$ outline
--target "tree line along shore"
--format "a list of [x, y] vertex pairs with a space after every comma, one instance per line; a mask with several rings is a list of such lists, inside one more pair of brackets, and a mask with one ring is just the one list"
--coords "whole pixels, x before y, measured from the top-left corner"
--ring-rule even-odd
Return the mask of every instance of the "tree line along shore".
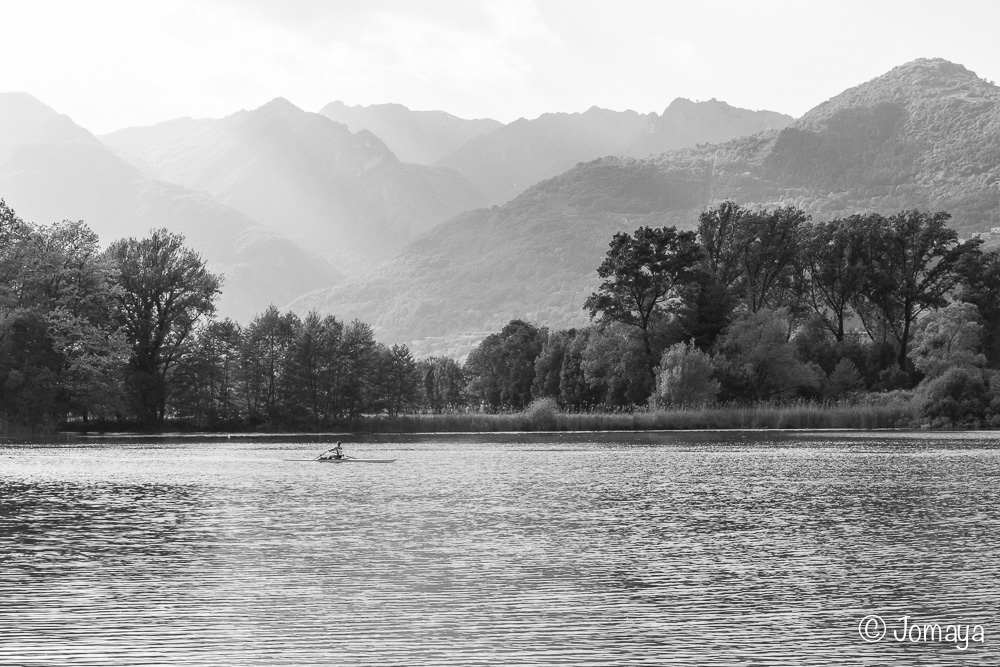
[[590, 326], [555, 331], [518, 319], [485, 338], [463, 363], [445, 356], [416, 360], [406, 346], [379, 344], [369, 324], [310, 313], [303, 317], [271, 307], [244, 324], [213, 315], [224, 282], [180, 236], [158, 228], [145, 237], [117, 240], [105, 249], [85, 223], [68, 221], [45, 226], [23, 221], [0, 200], [0, 429], [10, 435], [61, 429], [257, 431], [457, 431], [718, 428], [1000, 427], [1000, 252], [983, 250], [980, 239], [959, 240], [945, 212], [904, 211], [889, 216], [871, 213], [817, 222], [795, 207], [753, 208], [726, 201], [701, 213], [695, 231], [647, 227], [615, 234], [597, 271], [601, 284], [580, 306], [590, 313]]

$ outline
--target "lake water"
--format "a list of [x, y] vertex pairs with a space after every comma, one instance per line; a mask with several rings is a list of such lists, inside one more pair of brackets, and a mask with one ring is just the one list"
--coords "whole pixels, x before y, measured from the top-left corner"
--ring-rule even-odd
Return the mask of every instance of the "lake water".
[[[326, 446], [319, 442], [153, 440], [99, 441], [57, 446], [0, 445], [0, 665], [798, 665], [1000, 665], [1000, 434], [727, 432], [527, 436], [495, 435], [368, 439], [348, 444], [348, 454], [398, 458], [390, 465], [332, 465], [284, 460], [314, 456]], [[904, 615], [909, 623], [969, 626], [968, 649], [923, 630], [901, 641]], [[882, 641], [867, 643], [859, 636], [859, 623], [871, 613], [883, 617], [889, 629]], [[972, 640], [975, 625], [982, 625], [984, 641]]]

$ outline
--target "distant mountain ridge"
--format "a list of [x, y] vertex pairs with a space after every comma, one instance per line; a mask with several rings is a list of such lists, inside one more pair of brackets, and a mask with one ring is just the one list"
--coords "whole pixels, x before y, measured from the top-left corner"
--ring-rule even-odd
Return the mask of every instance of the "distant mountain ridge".
[[505, 203], [539, 181], [560, 174], [579, 163], [610, 155], [641, 157], [712, 141], [721, 141], [770, 129], [781, 129], [793, 121], [792, 117], [774, 112], [739, 109], [720, 101], [693, 102], [678, 97], [660, 116], [654, 113], [642, 115], [634, 111], [619, 112], [593, 107], [582, 113], [549, 113], [532, 120], [521, 119], [473, 139], [442, 159], [438, 165], [449, 167], [462, 174], [482, 190], [493, 204]]
[[607, 157], [584, 163], [536, 185], [500, 208], [466, 213], [417, 239], [398, 256], [377, 269], [332, 289], [308, 293], [292, 304], [296, 310], [318, 309], [372, 322], [384, 341], [411, 341], [426, 337], [459, 337], [469, 332], [496, 330], [511, 318], [520, 317], [557, 328], [584, 324], [583, 300], [597, 285], [596, 269], [614, 232], [649, 224], [694, 228], [700, 210], [728, 198], [747, 205], [796, 205], [820, 220], [865, 211], [892, 213], [911, 208], [950, 211], [960, 234], [983, 232], [1000, 225], [1000, 89], [961, 66], [938, 59], [921, 59], [904, 65], [822, 103], [790, 126], [720, 143], [679, 149], [647, 158]]
[[584, 113], [549, 113], [532, 120], [520, 119], [493, 131], [476, 137], [442, 159], [438, 164], [453, 169], [463, 175], [484, 192], [492, 205], [508, 201], [539, 181], [563, 172], [579, 162], [614, 153], [645, 130], [647, 119], [634, 111], [620, 112], [593, 107]]
[[443, 111], [415, 111], [399, 104], [378, 104], [366, 106], [350, 106], [335, 100], [321, 108], [319, 113], [345, 125], [353, 132], [367, 130], [382, 140], [401, 161], [425, 165], [432, 165], [471, 139], [501, 127], [503, 123], [490, 119], [462, 119]]
[[179, 119], [147, 127], [126, 129], [101, 137], [104, 142], [139, 166], [148, 165], [159, 178], [208, 192], [222, 202], [303, 243], [348, 271], [356, 271], [393, 254], [419, 233], [464, 210], [482, 205], [484, 197], [468, 182], [452, 170], [402, 163], [377, 136], [367, 131], [351, 132], [347, 126], [319, 114], [306, 112], [280, 97], [257, 109], [238, 112], [221, 119]]
[[85, 221], [99, 236], [103, 244], [128, 236], [142, 237], [154, 226], [185, 234], [188, 244], [202, 254], [213, 271], [225, 273], [226, 281], [219, 304], [220, 313], [245, 320], [253, 313], [262, 311], [270, 303], [284, 303], [306, 290], [332, 285], [344, 277], [328, 263], [230, 207], [224, 206], [205, 193], [147, 178], [139, 170], [125, 162], [83, 128], [32, 97], [22, 93], [0, 94], [0, 196], [25, 220], [45, 224], [66, 219]]
[[6, 158], [13, 149], [20, 145], [40, 143], [53, 144], [74, 141], [96, 145], [100, 144], [93, 135], [78, 126], [67, 116], [60, 114], [27, 93], [15, 92], [0, 94], [0, 140], [0, 159]]
[[792, 117], [773, 111], [755, 111], [734, 107], [714, 99], [702, 102], [693, 102], [684, 98], [676, 98], [661, 115], [651, 114], [647, 117], [649, 122], [646, 130], [620, 153], [626, 156], [643, 157], [703, 143], [721, 143], [737, 137], [772, 130], [780, 130], [795, 121]]

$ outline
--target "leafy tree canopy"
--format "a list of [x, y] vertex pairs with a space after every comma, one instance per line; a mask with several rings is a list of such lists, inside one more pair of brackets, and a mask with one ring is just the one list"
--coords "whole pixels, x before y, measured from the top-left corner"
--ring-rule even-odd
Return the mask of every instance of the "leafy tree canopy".
[[137, 410], [148, 426], [162, 422], [166, 407], [167, 377], [179, 357], [183, 345], [199, 320], [214, 312], [214, 302], [221, 290], [222, 278], [208, 271], [200, 255], [184, 245], [184, 237], [162, 229], [156, 229], [145, 239], [128, 238], [112, 243], [107, 252], [118, 274], [119, 291], [117, 297], [122, 327], [131, 350], [131, 394]]
[[682, 290], [695, 280], [702, 251], [693, 232], [679, 232], [673, 227], [652, 228], [640, 227], [634, 234], [616, 233], [605, 258], [597, 271], [603, 281], [596, 292], [590, 295], [585, 302], [585, 309], [602, 324], [616, 322], [640, 328], [650, 373], [654, 363], [649, 333], [651, 324], [655, 318], [678, 310]]

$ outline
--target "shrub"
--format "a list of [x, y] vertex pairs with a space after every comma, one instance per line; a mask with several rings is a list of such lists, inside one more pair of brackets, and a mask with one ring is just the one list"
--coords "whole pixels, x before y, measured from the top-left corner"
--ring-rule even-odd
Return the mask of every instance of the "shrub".
[[930, 420], [932, 424], [938, 425], [947, 420], [954, 425], [981, 420], [985, 415], [990, 398], [982, 373], [964, 368], [954, 368], [946, 371], [936, 378], [928, 380], [921, 384], [917, 396], [921, 417]]
[[709, 355], [688, 343], [678, 343], [664, 351], [659, 366], [656, 370], [656, 387], [651, 397], [651, 403], [655, 406], [688, 406], [714, 403], [720, 390], [720, 383], [711, 378], [714, 370]]
[[737, 399], [751, 398], [758, 401], [793, 396], [802, 388], [816, 388], [822, 373], [816, 365], [802, 363], [798, 358], [794, 344], [789, 341], [790, 319], [787, 309], [775, 311], [763, 309], [734, 319], [717, 343], [718, 353], [714, 363], [732, 396]]
[[827, 395], [833, 398], [839, 398], [857, 391], [863, 388], [863, 377], [853, 362], [849, 359], [845, 357], [838, 362], [827, 380], [825, 387]]
[[559, 411], [557, 402], [552, 397], [544, 397], [533, 400], [524, 411], [524, 415], [528, 420], [532, 427], [539, 430], [545, 430], [553, 428], [555, 426], [557, 415]]
[[954, 303], [944, 308], [934, 311], [921, 321], [916, 332], [912, 354], [914, 366], [929, 378], [936, 378], [952, 368], [976, 369], [985, 365], [986, 359], [980, 352], [983, 327], [977, 306], [969, 303]]

